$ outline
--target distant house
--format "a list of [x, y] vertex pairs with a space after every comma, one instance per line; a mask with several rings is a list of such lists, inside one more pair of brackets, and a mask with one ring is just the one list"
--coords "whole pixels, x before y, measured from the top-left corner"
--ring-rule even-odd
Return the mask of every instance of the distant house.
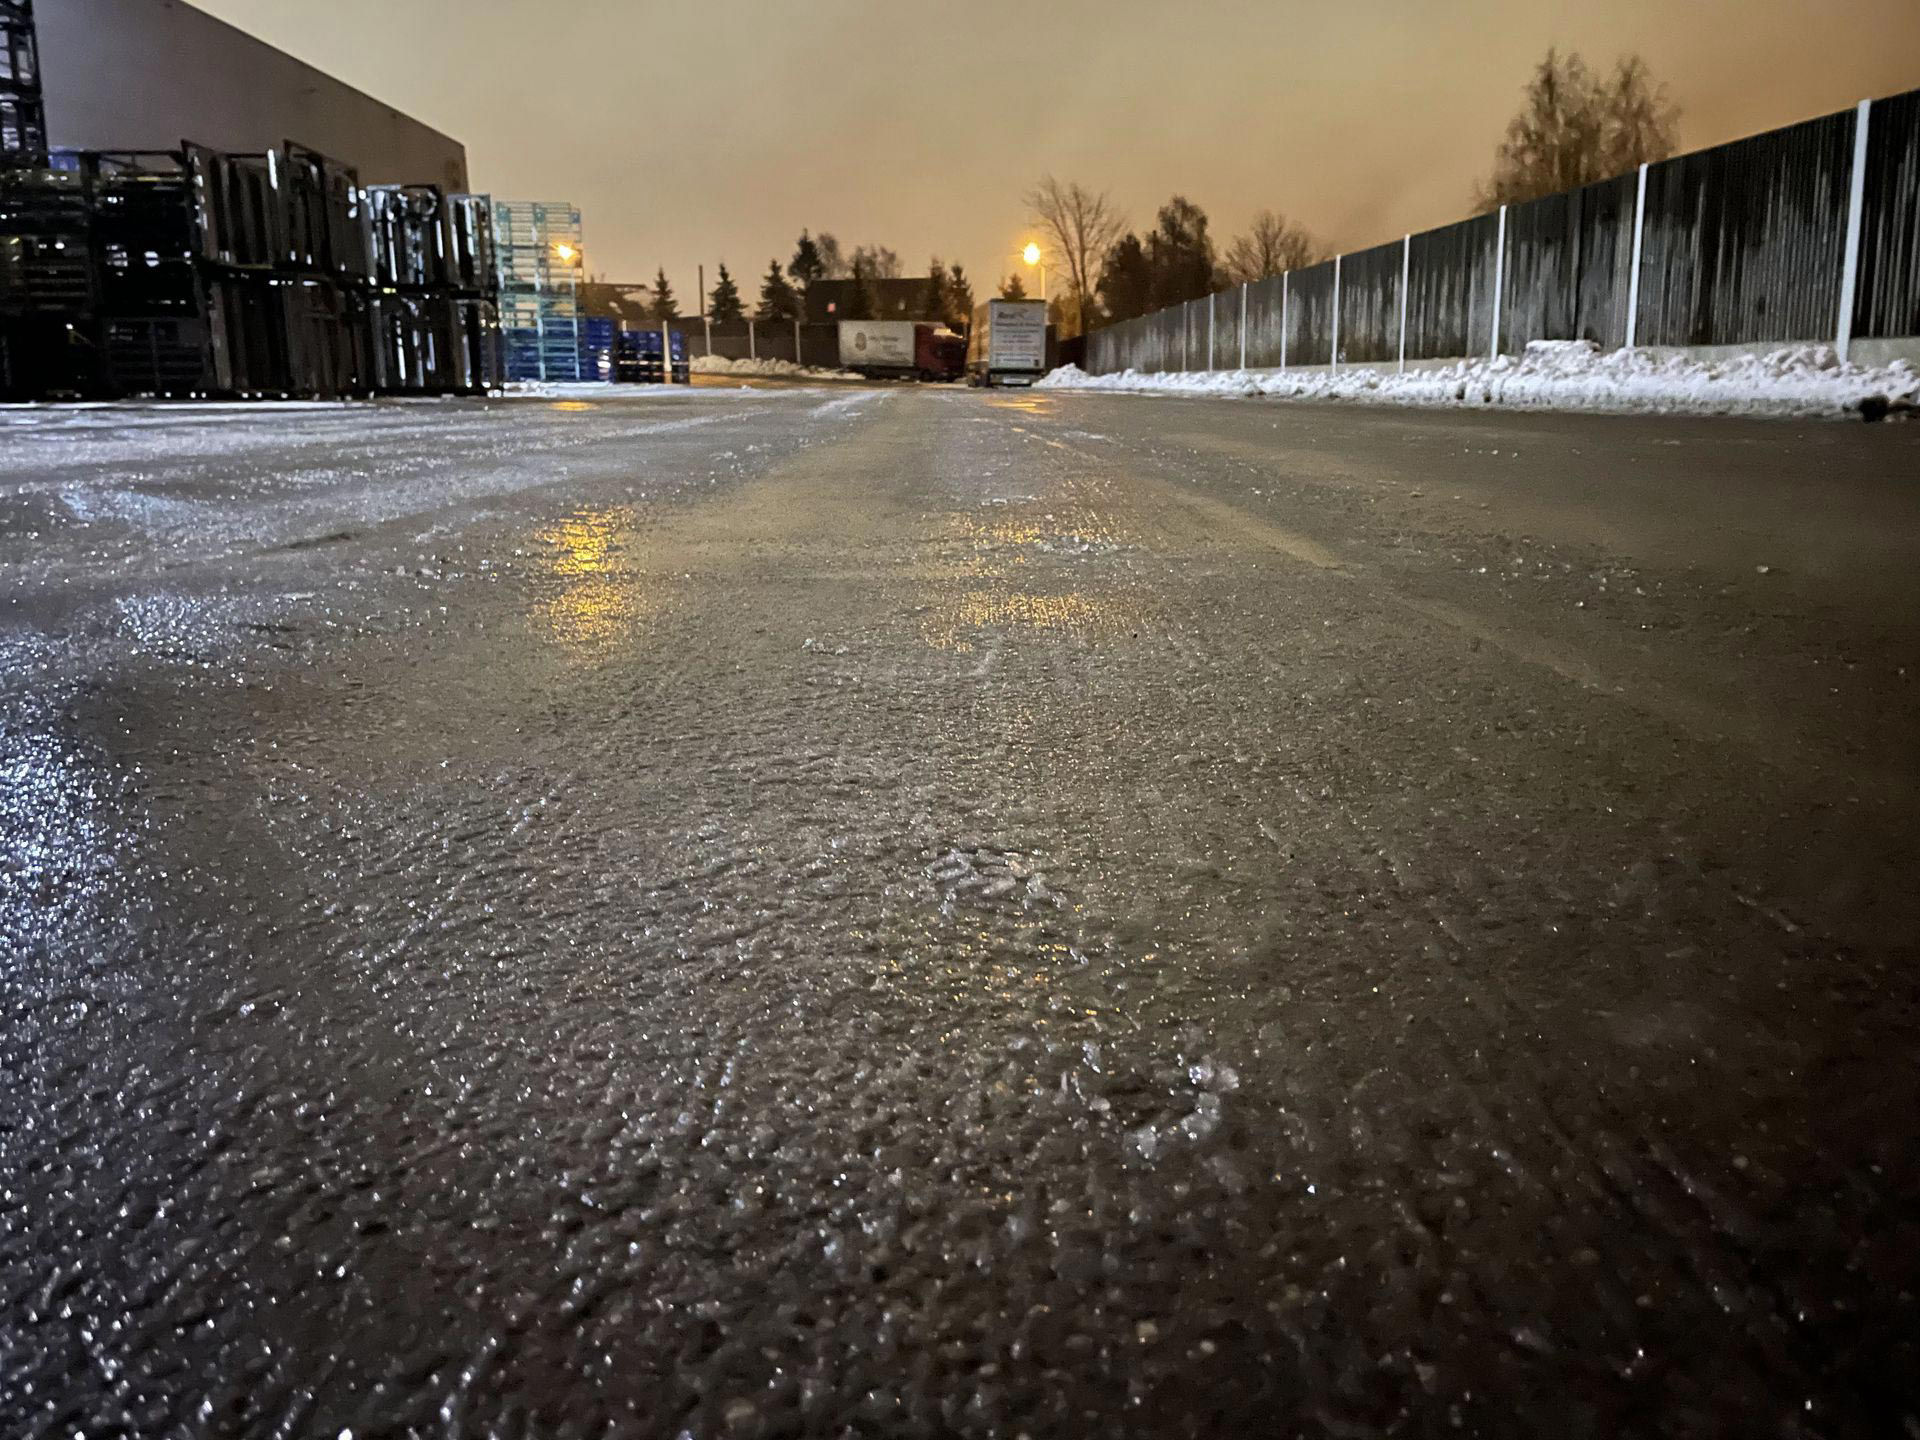
[[871, 316], [849, 317], [848, 312], [855, 302], [859, 284], [852, 279], [818, 280], [806, 287], [806, 319], [813, 323], [831, 322], [843, 318], [853, 318], [926, 320], [941, 318], [928, 313], [928, 284], [925, 277], [870, 280], [866, 282], [874, 298], [874, 312]]

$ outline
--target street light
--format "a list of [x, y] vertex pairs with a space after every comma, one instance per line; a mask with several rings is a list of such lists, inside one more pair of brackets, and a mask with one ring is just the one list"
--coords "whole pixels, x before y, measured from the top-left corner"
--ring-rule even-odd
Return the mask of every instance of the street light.
[[558, 259], [564, 263], [570, 263], [576, 258], [578, 251], [571, 245], [562, 242], [554, 244], [554, 252]]
[[1038, 243], [1029, 241], [1023, 250], [1015, 253], [1017, 257], [1025, 262], [1028, 266], [1037, 268], [1040, 274], [1041, 294], [1040, 298], [1044, 302], [1047, 298], [1047, 272], [1042, 260], [1042, 252]]

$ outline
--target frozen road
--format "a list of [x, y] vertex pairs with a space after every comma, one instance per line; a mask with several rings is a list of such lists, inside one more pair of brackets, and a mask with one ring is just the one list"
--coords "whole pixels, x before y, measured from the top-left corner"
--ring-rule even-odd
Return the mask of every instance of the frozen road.
[[1370, 411], [1124, 397], [800, 389], [299, 411], [0, 414], [0, 1436], [558, 1436], [1920, 1435], [1920, 428]]

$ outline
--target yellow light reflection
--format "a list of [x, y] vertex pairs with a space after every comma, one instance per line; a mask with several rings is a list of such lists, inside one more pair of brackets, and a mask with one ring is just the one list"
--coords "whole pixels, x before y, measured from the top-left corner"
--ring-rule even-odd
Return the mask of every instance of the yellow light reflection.
[[927, 613], [921, 623], [922, 639], [930, 647], [964, 652], [974, 650], [978, 631], [991, 628], [1022, 629], [1044, 632], [1088, 632], [1100, 627], [1115, 628], [1126, 619], [1120, 608], [1108, 601], [1079, 592], [1053, 594], [976, 590], [962, 593], [953, 605]]
[[581, 660], [598, 659], [631, 634], [639, 620], [660, 608], [662, 592], [648, 587], [647, 578], [626, 561], [627, 551], [636, 529], [636, 512], [629, 506], [581, 511], [535, 535], [546, 548], [536, 557], [544, 568], [543, 598], [535, 605], [534, 620], [556, 642]]

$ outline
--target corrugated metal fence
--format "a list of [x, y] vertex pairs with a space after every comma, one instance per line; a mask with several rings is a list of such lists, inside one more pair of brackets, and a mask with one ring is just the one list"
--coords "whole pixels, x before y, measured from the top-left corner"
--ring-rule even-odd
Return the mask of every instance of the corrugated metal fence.
[[1521, 352], [1530, 341], [1587, 339], [1601, 346], [1696, 347], [1825, 341], [1846, 354], [1853, 340], [1920, 338], [1920, 90], [1644, 167], [1632, 173], [1474, 218], [1106, 327], [1087, 337], [1087, 368], [1096, 374], [1131, 369], [1143, 372], [1346, 364], [1375, 366]]

